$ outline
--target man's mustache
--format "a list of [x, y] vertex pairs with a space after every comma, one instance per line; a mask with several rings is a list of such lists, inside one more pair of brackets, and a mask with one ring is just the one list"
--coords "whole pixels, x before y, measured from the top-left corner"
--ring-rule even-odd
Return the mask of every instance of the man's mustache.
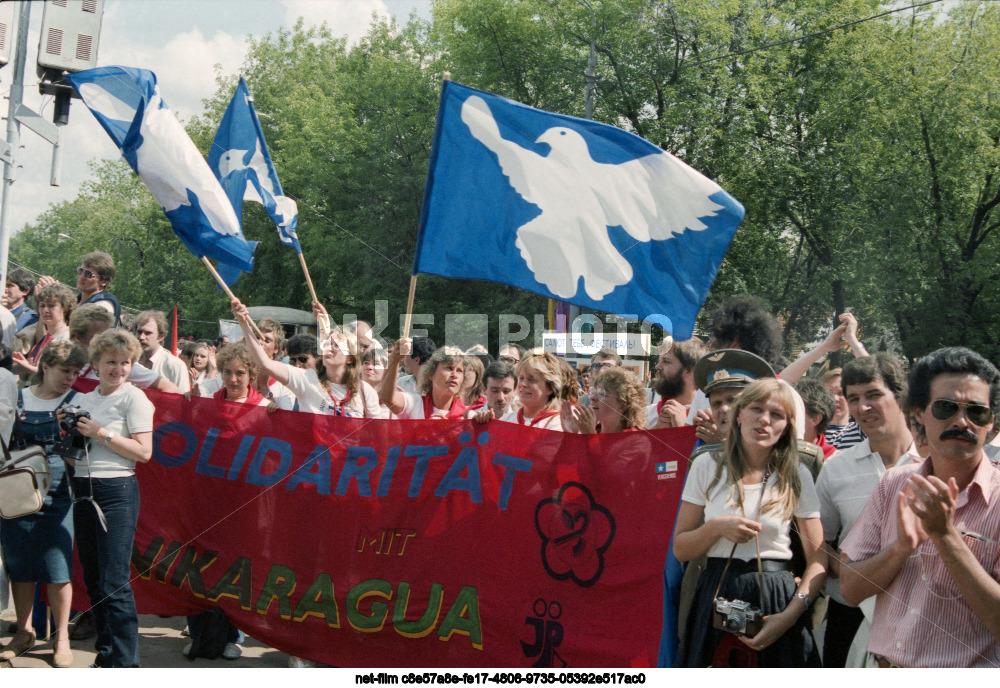
[[976, 436], [970, 431], [966, 429], [950, 429], [943, 432], [940, 436], [941, 441], [952, 438], [959, 438], [964, 439], [970, 442], [975, 443], [977, 440]]

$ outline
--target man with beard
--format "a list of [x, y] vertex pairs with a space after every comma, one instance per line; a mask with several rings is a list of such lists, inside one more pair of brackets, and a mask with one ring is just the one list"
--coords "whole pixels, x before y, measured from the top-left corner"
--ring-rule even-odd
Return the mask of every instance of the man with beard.
[[694, 368], [699, 359], [708, 353], [707, 347], [697, 337], [686, 341], [680, 342], [665, 340], [658, 349], [658, 359], [655, 366], [656, 376], [653, 382], [654, 391], [658, 394], [660, 400], [646, 407], [648, 429], [684, 426], [691, 404], [697, 390], [694, 380]]
[[[931, 452], [923, 462], [891, 468], [884, 473], [841, 547], [841, 591], [846, 604], [855, 606], [875, 594], [876, 599], [868, 650], [873, 664], [882, 667], [996, 667], [1000, 661], [1000, 474], [985, 457], [982, 446], [995, 421], [995, 410], [1000, 402], [1000, 371], [978, 353], [963, 347], [950, 347], [937, 350], [916, 363], [908, 379], [907, 406], [926, 433]], [[868, 414], [859, 410], [859, 423]]]

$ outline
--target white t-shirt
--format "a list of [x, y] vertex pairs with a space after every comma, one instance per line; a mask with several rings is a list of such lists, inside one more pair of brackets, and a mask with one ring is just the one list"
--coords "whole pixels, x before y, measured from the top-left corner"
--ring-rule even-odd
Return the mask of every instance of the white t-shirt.
[[[26, 387], [22, 389], [22, 398], [24, 411], [33, 412], [51, 412], [57, 410], [61, 405], [70, 392], [69, 391], [62, 395], [53, 399], [40, 399], [32, 392], [30, 387]], [[72, 401], [78, 401], [79, 394]]]
[[[153, 431], [154, 406], [144, 394], [132, 384], [126, 383], [110, 394], [102, 397], [98, 389], [83, 395], [77, 395], [74, 399], [79, 406], [88, 411], [95, 422], [119, 436], [129, 438], [134, 434]], [[104, 445], [103, 440], [91, 439], [88, 459], [76, 462], [76, 477], [91, 477], [98, 478], [126, 477], [134, 474], [135, 462], [121, 456]]]
[[2, 328], [2, 337], [0, 341], [9, 349], [13, 348], [13, 344], [17, 331], [17, 319], [7, 307], [0, 306], [0, 328]]
[[[346, 385], [328, 383], [325, 389], [320, 382], [314, 369], [307, 370], [289, 366], [287, 370], [289, 378], [287, 386], [299, 402], [299, 411], [336, 416], [336, 406], [332, 400], [342, 401], [349, 395]], [[382, 411], [377, 393], [368, 383], [361, 381], [361, 387], [370, 417], [381, 418]], [[364, 406], [359, 395], [352, 395], [344, 408], [346, 416], [355, 417], [364, 417]]]
[[[426, 419], [424, 408], [424, 397], [414, 392], [406, 392], [402, 392], [404, 400], [403, 408], [395, 417], [399, 419]], [[445, 418], [450, 410], [446, 409], [439, 409], [434, 407], [431, 416], [433, 418]]]
[[[743, 516], [761, 523], [764, 527], [759, 536], [761, 559], [789, 560], [792, 556], [790, 545], [790, 522], [774, 510], [756, 515], [761, 501], [762, 484], [744, 486], [744, 508], [743, 513], [730, 499], [732, 486], [728, 483], [724, 469], [718, 483], [712, 487], [711, 495], [708, 491], [719, 465], [710, 453], [703, 453], [695, 460], [687, 477], [682, 496], [682, 501], [704, 507], [704, 521], [725, 516]], [[793, 515], [800, 518], [818, 518], [820, 514], [819, 502], [812, 477], [807, 468], [798, 464], [798, 471], [801, 484], [801, 495]], [[755, 541], [751, 540], [736, 547], [734, 558], [746, 561], [756, 560], [757, 552]], [[733, 543], [725, 538], [720, 538], [707, 552], [708, 557], [728, 558]], [[776, 494], [777, 476], [771, 475], [768, 480], [765, 501], [770, 501]]]
[[168, 380], [177, 386], [182, 393], [190, 391], [190, 376], [184, 362], [172, 354], [165, 348], [160, 346], [150, 358], [150, 370]]
[[557, 412], [555, 415], [549, 416], [537, 423], [531, 423], [531, 419], [524, 419], [523, 424], [518, 417], [518, 411], [521, 409], [513, 409], [505, 414], [500, 420], [505, 422], [509, 422], [554, 431], [563, 431], [561, 423], [561, 417]]
[[[271, 400], [282, 410], [293, 410], [296, 400], [295, 395], [286, 387], [277, 382], [272, 380], [268, 388], [271, 395], [270, 399], [266, 398], [260, 405], [267, 406]], [[218, 375], [203, 382], [198, 385], [199, 396], [203, 397], [212, 398], [223, 386], [222, 376]]]

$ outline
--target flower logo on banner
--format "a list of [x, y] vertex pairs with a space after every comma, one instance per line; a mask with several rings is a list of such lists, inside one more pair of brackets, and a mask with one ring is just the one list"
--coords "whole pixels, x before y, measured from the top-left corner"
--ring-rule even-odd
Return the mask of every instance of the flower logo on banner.
[[612, 542], [615, 532], [615, 521], [608, 509], [594, 502], [592, 495], [587, 487], [577, 482], [570, 482], [563, 485], [556, 497], [540, 501], [536, 508], [535, 521], [536, 528], [542, 540], [542, 562], [549, 575], [556, 580], [571, 579], [582, 587], [590, 587], [600, 578], [604, 567], [604, 553]]

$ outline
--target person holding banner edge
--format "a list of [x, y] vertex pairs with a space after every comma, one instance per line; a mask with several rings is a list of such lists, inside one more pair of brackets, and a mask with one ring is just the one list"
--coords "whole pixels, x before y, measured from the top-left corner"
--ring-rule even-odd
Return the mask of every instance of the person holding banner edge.
[[400, 362], [403, 357], [411, 355], [413, 344], [412, 338], [403, 338], [389, 348], [389, 358], [379, 391], [380, 401], [399, 419], [442, 419], [459, 420], [465, 417], [466, 409], [460, 393], [467, 373], [467, 364], [463, 352], [455, 347], [446, 346], [436, 349], [427, 361], [420, 366], [417, 385], [418, 393], [405, 392], [396, 385]]
[[[808, 606], [821, 592], [825, 579], [826, 559], [823, 551], [818, 499], [810, 472], [797, 461], [794, 402], [786, 386], [771, 378], [751, 383], [736, 400], [724, 450], [718, 458], [707, 452], [696, 459], [687, 479], [675, 528], [674, 553], [679, 561], [690, 561], [708, 553], [708, 565], [699, 579], [676, 666], [701, 667], [718, 664], [717, 648], [733, 646], [725, 631], [713, 627], [713, 617], [719, 614], [715, 598], [746, 602], [755, 607], [762, 603], [763, 625], [753, 637], [738, 635], [741, 642], [757, 652], [756, 661], [761, 667], [796, 667], [819, 666], [819, 654], [806, 623]], [[790, 526], [794, 515], [800, 533], [807, 566], [797, 586], [791, 570]], [[758, 556], [764, 573], [758, 571]]]

